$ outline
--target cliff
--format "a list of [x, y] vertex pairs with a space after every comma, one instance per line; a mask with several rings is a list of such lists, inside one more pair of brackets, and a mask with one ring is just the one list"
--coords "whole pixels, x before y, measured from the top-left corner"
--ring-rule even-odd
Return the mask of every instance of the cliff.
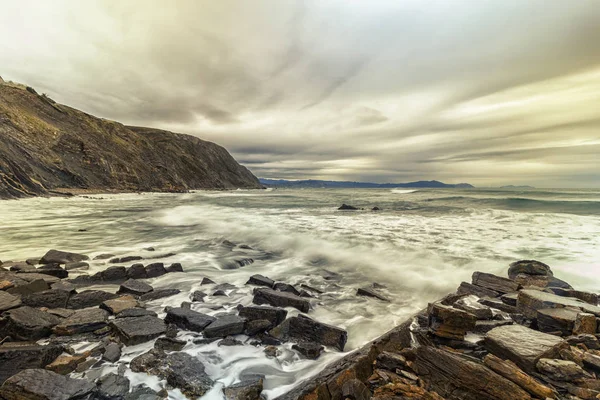
[[95, 117], [78, 110], [56, 103], [47, 96], [37, 94], [33, 88], [0, 81], [0, 198], [15, 198], [47, 194], [56, 189], [78, 189], [132, 191], [183, 191], [191, 189], [216, 189], [261, 188], [258, 179], [248, 170], [239, 164], [223, 147], [191, 136], [154, 129], [126, 126], [120, 123]]

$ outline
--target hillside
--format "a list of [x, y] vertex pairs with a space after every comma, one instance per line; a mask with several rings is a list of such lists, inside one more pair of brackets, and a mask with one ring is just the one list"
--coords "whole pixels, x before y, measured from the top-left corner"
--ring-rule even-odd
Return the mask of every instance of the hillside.
[[295, 181], [260, 178], [260, 182], [265, 185], [276, 187], [305, 188], [473, 188], [473, 186], [467, 183], [449, 184], [437, 181], [420, 181], [404, 183], [383, 183], [383, 184], [367, 182], [339, 181], [309, 180], [301, 180]]
[[259, 180], [248, 170], [239, 164], [223, 147], [191, 136], [154, 129], [126, 126], [120, 123], [95, 117], [78, 110], [56, 103], [45, 95], [39, 95], [31, 88], [4, 82], [0, 80], [0, 198], [15, 198], [47, 194], [56, 189], [120, 190], [127, 191], [184, 191], [190, 189], [215, 189], [260, 188]]

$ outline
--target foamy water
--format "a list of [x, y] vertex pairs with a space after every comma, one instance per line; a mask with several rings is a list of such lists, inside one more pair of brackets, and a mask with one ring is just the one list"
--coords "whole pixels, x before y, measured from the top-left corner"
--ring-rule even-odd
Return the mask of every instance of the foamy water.
[[[252, 288], [244, 285], [249, 276], [258, 273], [295, 285], [305, 283], [326, 291], [314, 303], [309, 315], [316, 319], [348, 330], [348, 352], [384, 333], [433, 300], [453, 290], [476, 270], [505, 274], [508, 263], [518, 259], [538, 259], [549, 264], [558, 276], [580, 289], [595, 291], [600, 287], [600, 193], [595, 191], [423, 190], [313, 190], [277, 190], [266, 191], [198, 192], [184, 194], [148, 194], [100, 195], [67, 199], [32, 199], [0, 202], [0, 260], [20, 260], [41, 255], [50, 248], [87, 253], [90, 257], [102, 253], [142, 255], [148, 257], [161, 253], [177, 253], [163, 261], [182, 263], [186, 273], [170, 274], [148, 281], [156, 288], [177, 287], [182, 294], [148, 303], [149, 307], [164, 317], [163, 308], [188, 301], [190, 292], [200, 289], [200, 280], [206, 276], [219, 283], [229, 283], [238, 287], [226, 298], [209, 296], [204, 303], [194, 304], [193, 309], [212, 315], [234, 310], [238, 304], [250, 305]], [[217, 384], [204, 398], [221, 399], [221, 388], [252, 374], [265, 374], [265, 394], [271, 399], [345, 354], [330, 349], [317, 361], [301, 360], [288, 344], [281, 345], [279, 358], [269, 359], [263, 353], [264, 348], [249, 346], [220, 347], [216, 344], [198, 345], [191, 343], [196, 334], [180, 333], [181, 338], [190, 340], [184, 351], [200, 358]], [[356, 289], [375, 282], [385, 285], [382, 294], [392, 299], [391, 303], [355, 296]], [[132, 382], [143, 382], [159, 390], [162, 381], [146, 375], [126, 372]], [[151, 343], [126, 348], [121, 362], [127, 361], [152, 347]], [[238, 269], [226, 269], [234, 258], [252, 257], [255, 263]], [[365, 209], [357, 212], [342, 212], [335, 209], [344, 202]], [[105, 262], [92, 262], [89, 274], [107, 268]], [[94, 372], [100, 374], [116, 369], [115, 365], [108, 365]], [[340, 279], [326, 280], [322, 277], [332, 272], [340, 274]], [[171, 391], [170, 398], [183, 398], [179, 391]], [[155, 253], [142, 250], [149, 246], [156, 247]], [[104, 290], [116, 290], [116, 286], [104, 285]], [[376, 205], [383, 211], [369, 211]]]

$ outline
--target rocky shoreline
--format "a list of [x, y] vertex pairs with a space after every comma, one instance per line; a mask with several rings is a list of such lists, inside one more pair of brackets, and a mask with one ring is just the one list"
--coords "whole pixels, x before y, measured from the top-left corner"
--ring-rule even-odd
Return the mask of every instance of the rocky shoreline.
[[[343, 352], [348, 336], [345, 330], [317, 321], [309, 316], [323, 290], [305, 285], [298, 287], [260, 275], [249, 275], [247, 286], [253, 288], [252, 306], [239, 304], [233, 311], [210, 315], [196, 311], [208, 296], [225, 299], [234, 286], [203, 277], [201, 290], [192, 291], [180, 307], [166, 307], [160, 314], [147, 308], [147, 303], [181, 293], [179, 289], [152, 287], [147, 280], [167, 274], [185, 274], [182, 264], [153, 262], [174, 254], [160, 254], [150, 259], [135, 255], [100, 254], [93, 258], [107, 263], [107, 268], [93, 275], [82, 273], [90, 262], [87, 255], [50, 250], [40, 259], [0, 263], [0, 399], [165, 399], [168, 390], [179, 389], [188, 399], [204, 395], [215, 386], [202, 361], [184, 351], [189, 345], [260, 346], [268, 357], [277, 357], [280, 344], [293, 343], [292, 349], [303, 358], [318, 359], [325, 348]], [[600, 348], [598, 326], [598, 295], [575, 290], [569, 284], [554, 277], [550, 267], [538, 261], [521, 261], [511, 264], [507, 278], [475, 271], [470, 282], [462, 282], [456, 292], [434, 303], [388, 333], [330, 365], [278, 399], [380, 399], [590, 399], [600, 398]], [[222, 389], [222, 396], [227, 399], [260, 399], [264, 376], [254, 376]], [[131, 383], [126, 375], [132, 372], [147, 374], [161, 381], [162, 391]], [[122, 358], [124, 349], [146, 343], [153, 347], [132, 359]], [[357, 289], [357, 295], [388, 301], [374, 286]], [[119, 288], [113, 292], [96, 289], [92, 286], [109, 284]], [[104, 366], [116, 366], [115, 372], [99, 373]], [[250, 259], [238, 262], [239, 268], [252, 263]], [[297, 309], [301, 314], [288, 316], [289, 309]], [[128, 267], [115, 264], [133, 263]]]

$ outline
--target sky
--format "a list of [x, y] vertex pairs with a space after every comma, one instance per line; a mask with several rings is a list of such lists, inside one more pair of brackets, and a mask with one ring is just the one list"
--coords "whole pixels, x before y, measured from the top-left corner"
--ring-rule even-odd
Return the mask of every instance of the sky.
[[27, 84], [58, 101], [94, 115], [131, 125], [148, 126], [194, 135], [223, 145], [258, 177], [292, 179], [319, 179], [394, 182], [437, 179], [449, 183], [467, 182], [477, 186], [530, 185], [541, 187], [600, 187], [600, 6], [597, 0], [387, 0], [220, 0], [160, 1], [0, 0], [0, 77]]

